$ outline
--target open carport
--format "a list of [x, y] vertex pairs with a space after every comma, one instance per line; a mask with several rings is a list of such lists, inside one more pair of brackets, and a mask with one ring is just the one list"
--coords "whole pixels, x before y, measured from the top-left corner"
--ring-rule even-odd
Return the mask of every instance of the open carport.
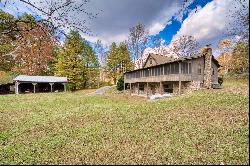
[[46, 76], [35, 76], [19, 75], [13, 80], [15, 83], [15, 92], [16, 94], [23, 93], [29, 93], [48, 92], [59, 92], [66, 91], [67, 77]]

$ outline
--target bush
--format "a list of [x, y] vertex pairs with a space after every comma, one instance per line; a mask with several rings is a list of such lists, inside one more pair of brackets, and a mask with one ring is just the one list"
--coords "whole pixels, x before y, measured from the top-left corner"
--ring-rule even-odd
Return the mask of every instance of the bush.
[[107, 86], [111, 86], [112, 84], [110, 82], [100, 81], [99, 86], [100, 87]]
[[218, 77], [218, 82], [221, 86], [223, 82], [223, 77]]
[[124, 77], [122, 76], [117, 82], [117, 90], [121, 91], [124, 90]]

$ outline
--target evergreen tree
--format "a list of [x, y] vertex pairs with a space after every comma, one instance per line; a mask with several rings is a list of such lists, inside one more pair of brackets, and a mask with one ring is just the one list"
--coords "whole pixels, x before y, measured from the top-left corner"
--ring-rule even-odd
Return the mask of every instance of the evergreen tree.
[[97, 56], [94, 51], [93, 49], [86, 40], [82, 40], [83, 52], [81, 55], [82, 59], [83, 59], [84, 67], [84, 74], [85, 78], [83, 86], [84, 88], [89, 87], [89, 88], [96, 87], [98, 83], [99, 79], [99, 64]]
[[118, 49], [115, 43], [113, 42], [110, 47], [109, 54], [108, 52], [106, 63], [106, 72], [108, 76], [108, 77], [112, 79], [115, 84], [118, 76], [117, 75], [118, 61], [119, 63], [118, 58]]
[[84, 67], [83, 60], [80, 55], [83, 53], [83, 47], [80, 34], [76, 31], [71, 31], [65, 43], [65, 44], [64, 48], [59, 51], [57, 58], [57, 62], [55, 65], [55, 75], [60, 76], [64, 76], [68, 78], [68, 85], [70, 90], [73, 90], [80, 89], [83, 81], [84, 79]]
[[133, 66], [133, 64], [130, 58], [129, 50], [127, 44], [124, 42], [120, 43], [119, 47], [117, 47], [115, 43], [112, 43], [110, 50], [107, 57], [106, 67], [106, 71], [108, 75], [113, 81], [116, 85], [116, 81], [127, 71], [128, 71], [132, 70]]

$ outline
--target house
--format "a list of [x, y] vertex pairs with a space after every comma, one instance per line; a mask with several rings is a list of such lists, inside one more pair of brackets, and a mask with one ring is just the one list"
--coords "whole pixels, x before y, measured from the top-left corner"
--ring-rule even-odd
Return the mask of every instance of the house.
[[17, 94], [21, 93], [25, 93], [34, 92], [32, 93], [41, 92], [53, 92], [66, 91], [67, 77], [63, 77], [47, 76], [35, 76], [19, 75], [13, 80], [15, 83], [15, 93]]
[[176, 95], [203, 88], [215, 88], [219, 86], [218, 81], [218, 72], [219, 64], [212, 54], [212, 50], [209, 46], [205, 47], [203, 52], [191, 57], [185, 57], [176, 59], [170, 58], [160, 55], [150, 54], [144, 63], [143, 68], [124, 73], [124, 84], [125, 89], [130, 89], [131, 93], [150, 96], [151, 95], [169, 93]]

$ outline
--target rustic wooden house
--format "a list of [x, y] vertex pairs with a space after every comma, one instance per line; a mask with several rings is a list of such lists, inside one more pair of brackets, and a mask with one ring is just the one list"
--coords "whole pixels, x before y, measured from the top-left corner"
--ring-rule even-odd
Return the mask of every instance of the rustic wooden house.
[[203, 88], [215, 88], [219, 86], [218, 81], [218, 72], [219, 64], [212, 54], [212, 50], [210, 47], [206, 47], [203, 52], [191, 57], [185, 57], [177, 59], [173, 59], [160, 55], [150, 54], [142, 68], [128, 72], [124, 74], [124, 84], [125, 89], [130, 89], [131, 93], [145, 95], [150, 96], [158, 93], [159, 94], [170, 93], [174, 95], [185, 93], [189, 91], [196, 90]]

